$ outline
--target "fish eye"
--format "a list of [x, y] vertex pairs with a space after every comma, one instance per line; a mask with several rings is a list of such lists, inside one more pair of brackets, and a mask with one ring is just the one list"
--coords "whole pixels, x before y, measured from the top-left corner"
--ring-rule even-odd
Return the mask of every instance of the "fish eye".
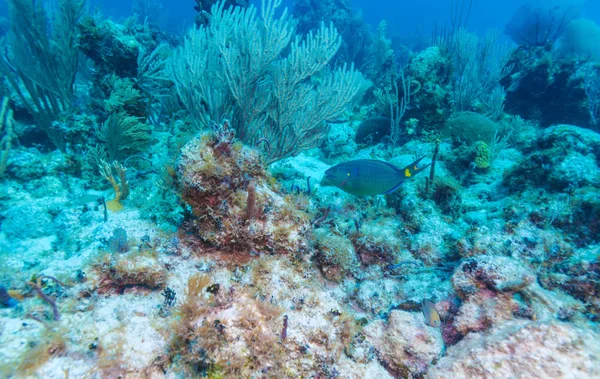
[[350, 173], [347, 173], [347, 176], [350, 176]]

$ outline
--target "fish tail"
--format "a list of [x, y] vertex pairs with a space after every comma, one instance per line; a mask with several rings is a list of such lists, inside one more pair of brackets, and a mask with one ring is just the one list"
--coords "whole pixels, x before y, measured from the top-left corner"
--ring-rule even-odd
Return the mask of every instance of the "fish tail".
[[414, 162], [402, 169], [398, 169], [397, 167], [393, 166], [395, 170], [399, 173], [398, 181], [396, 185], [387, 191], [381, 194], [388, 194], [393, 192], [399, 188], [406, 179], [409, 179], [425, 169], [431, 165], [428, 164], [419, 168], [418, 163], [426, 156], [422, 156]]
[[409, 178], [415, 175], [424, 170], [431, 165], [430, 163], [426, 165], [420, 166], [419, 167], [419, 162], [424, 158], [427, 156], [422, 156], [412, 163], [401, 170], [403, 175], [405, 178]]

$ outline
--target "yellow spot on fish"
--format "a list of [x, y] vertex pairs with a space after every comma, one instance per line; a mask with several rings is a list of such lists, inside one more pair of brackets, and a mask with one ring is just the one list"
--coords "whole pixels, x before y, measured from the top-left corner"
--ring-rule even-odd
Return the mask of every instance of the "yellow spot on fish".
[[347, 176], [350, 176], [350, 173], [347, 173]]
[[408, 169], [405, 169], [405, 177], [410, 177], [411, 175], [410, 169], [406, 168]]

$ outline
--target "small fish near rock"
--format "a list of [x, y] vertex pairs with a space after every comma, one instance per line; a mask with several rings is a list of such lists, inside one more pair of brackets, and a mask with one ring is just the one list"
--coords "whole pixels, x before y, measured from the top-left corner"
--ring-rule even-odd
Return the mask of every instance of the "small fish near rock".
[[425, 319], [425, 323], [429, 326], [436, 328], [439, 328], [441, 325], [441, 319], [439, 314], [436, 308], [434, 303], [429, 300], [425, 299], [422, 302], [422, 311]]

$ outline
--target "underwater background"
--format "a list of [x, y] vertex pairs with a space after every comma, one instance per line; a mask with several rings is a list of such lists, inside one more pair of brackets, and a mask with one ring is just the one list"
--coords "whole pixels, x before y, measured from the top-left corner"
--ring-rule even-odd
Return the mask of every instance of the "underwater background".
[[4, 0], [0, 10], [0, 378], [600, 378], [600, 2], [595, 0], [394, 0], [131, 0]]

